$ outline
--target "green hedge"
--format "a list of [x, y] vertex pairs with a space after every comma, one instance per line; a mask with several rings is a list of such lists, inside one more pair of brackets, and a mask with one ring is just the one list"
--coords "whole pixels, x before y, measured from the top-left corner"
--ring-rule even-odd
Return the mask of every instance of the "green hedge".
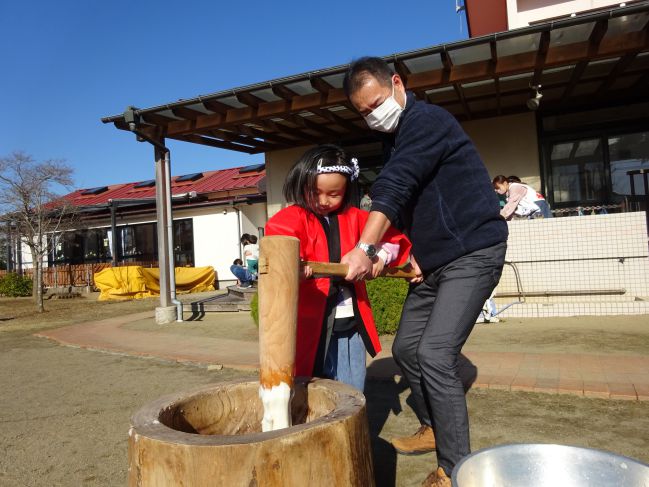
[[[408, 284], [406, 280], [391, 278], [381, 278], [367, 282], [367, 288], [377, 328], [379, 334], [393, 334], [397, 331], [403, 305], [408, 289]], [[258, 296], [256, 293], [251, 302], [251, 315], [258, 327]]]
[[379, 334], [394, 334], [397, 330], [403, 306], [408, 290], [408, 283], [405, 279], [387, 278], [379, 278], [367, 282], [367, 289], [377, 329]]
[[250, 303], [251, 310], [250, 313], [257, 327], [258, 327], [259, 323], [258, 297], [258, 293], [255, 293]]
[[17, 297], [32, 296], [32, 282], [31, 278], [13, 273], [9, 273], [0, 278], [0, 295], [8, 297]]

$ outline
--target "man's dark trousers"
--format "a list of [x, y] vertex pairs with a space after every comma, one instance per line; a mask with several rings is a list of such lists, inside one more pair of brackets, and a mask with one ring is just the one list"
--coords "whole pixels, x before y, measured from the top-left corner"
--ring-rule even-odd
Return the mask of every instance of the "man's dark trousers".
[[435, 433], [438, 463], [450, 477], [454, 465], [470, 452], [468, 414], [463, 386], [459, 376], [458, 358], [462, 347], [466, 341], [484, 304], [499, 281], [504, 262], [507, 243], [502, 243], [469, 253], [429, 273], [421, 284], [411, 286], [404, 307], [398, 331], [392, 349], [394, 357], [410, 385], [415, 404], [415, 411], [421, 423], [432, 426]]

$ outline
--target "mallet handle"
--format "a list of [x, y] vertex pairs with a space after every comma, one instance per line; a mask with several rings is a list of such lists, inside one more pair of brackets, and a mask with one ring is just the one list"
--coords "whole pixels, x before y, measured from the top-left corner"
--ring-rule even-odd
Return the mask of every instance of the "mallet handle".
[[[304, 265], [308, 265], [312, 269], [314, 274], [324, 276], [333, 276], [346, 277], [348, 270], [347, 264], [324, 262], [306, 261], [301, 263]], [[409, 279], [415, 277], [415, 272], [409, 266], [405, 268], [397, 268], [385, 267], [381, 274], [381, 277], [404, 278]]]

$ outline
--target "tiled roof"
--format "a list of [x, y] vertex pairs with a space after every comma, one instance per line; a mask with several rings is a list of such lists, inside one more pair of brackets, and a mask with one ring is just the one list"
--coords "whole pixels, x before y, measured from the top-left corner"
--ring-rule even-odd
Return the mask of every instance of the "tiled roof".
[[[194, 192], [198, 195], [206, 195], [212, 193], [244, 189], [250, 189], [250, 195], [261, 195], [259, 187], [265, 177], [265, 169], [263, 165], [256, 166], [240, 167], [221, 170], [203, 172], [201, 177], [191, 181], [175, 182], [183, 176], [172, 176], [172, 195], [177, 195]], [[129, 183], [109, 185], [108, 186], [89, 189], [80, 189], [62, 197], [75, 206], [91, 206], [105, 204], [111, 200], [130, 199], [148, 199], [155, 198], [155, 185], [135, 187], [142, 184], [143, 180]]]

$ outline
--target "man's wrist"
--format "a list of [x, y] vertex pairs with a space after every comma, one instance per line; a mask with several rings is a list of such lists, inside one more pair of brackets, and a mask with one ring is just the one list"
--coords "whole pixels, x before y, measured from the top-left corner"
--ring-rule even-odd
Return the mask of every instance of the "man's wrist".
[[371, 260], [375, 257], [377, 253], [377, 249], [375, 245], [360, 241], [356, 244], [356, 248], [358, 248]]

